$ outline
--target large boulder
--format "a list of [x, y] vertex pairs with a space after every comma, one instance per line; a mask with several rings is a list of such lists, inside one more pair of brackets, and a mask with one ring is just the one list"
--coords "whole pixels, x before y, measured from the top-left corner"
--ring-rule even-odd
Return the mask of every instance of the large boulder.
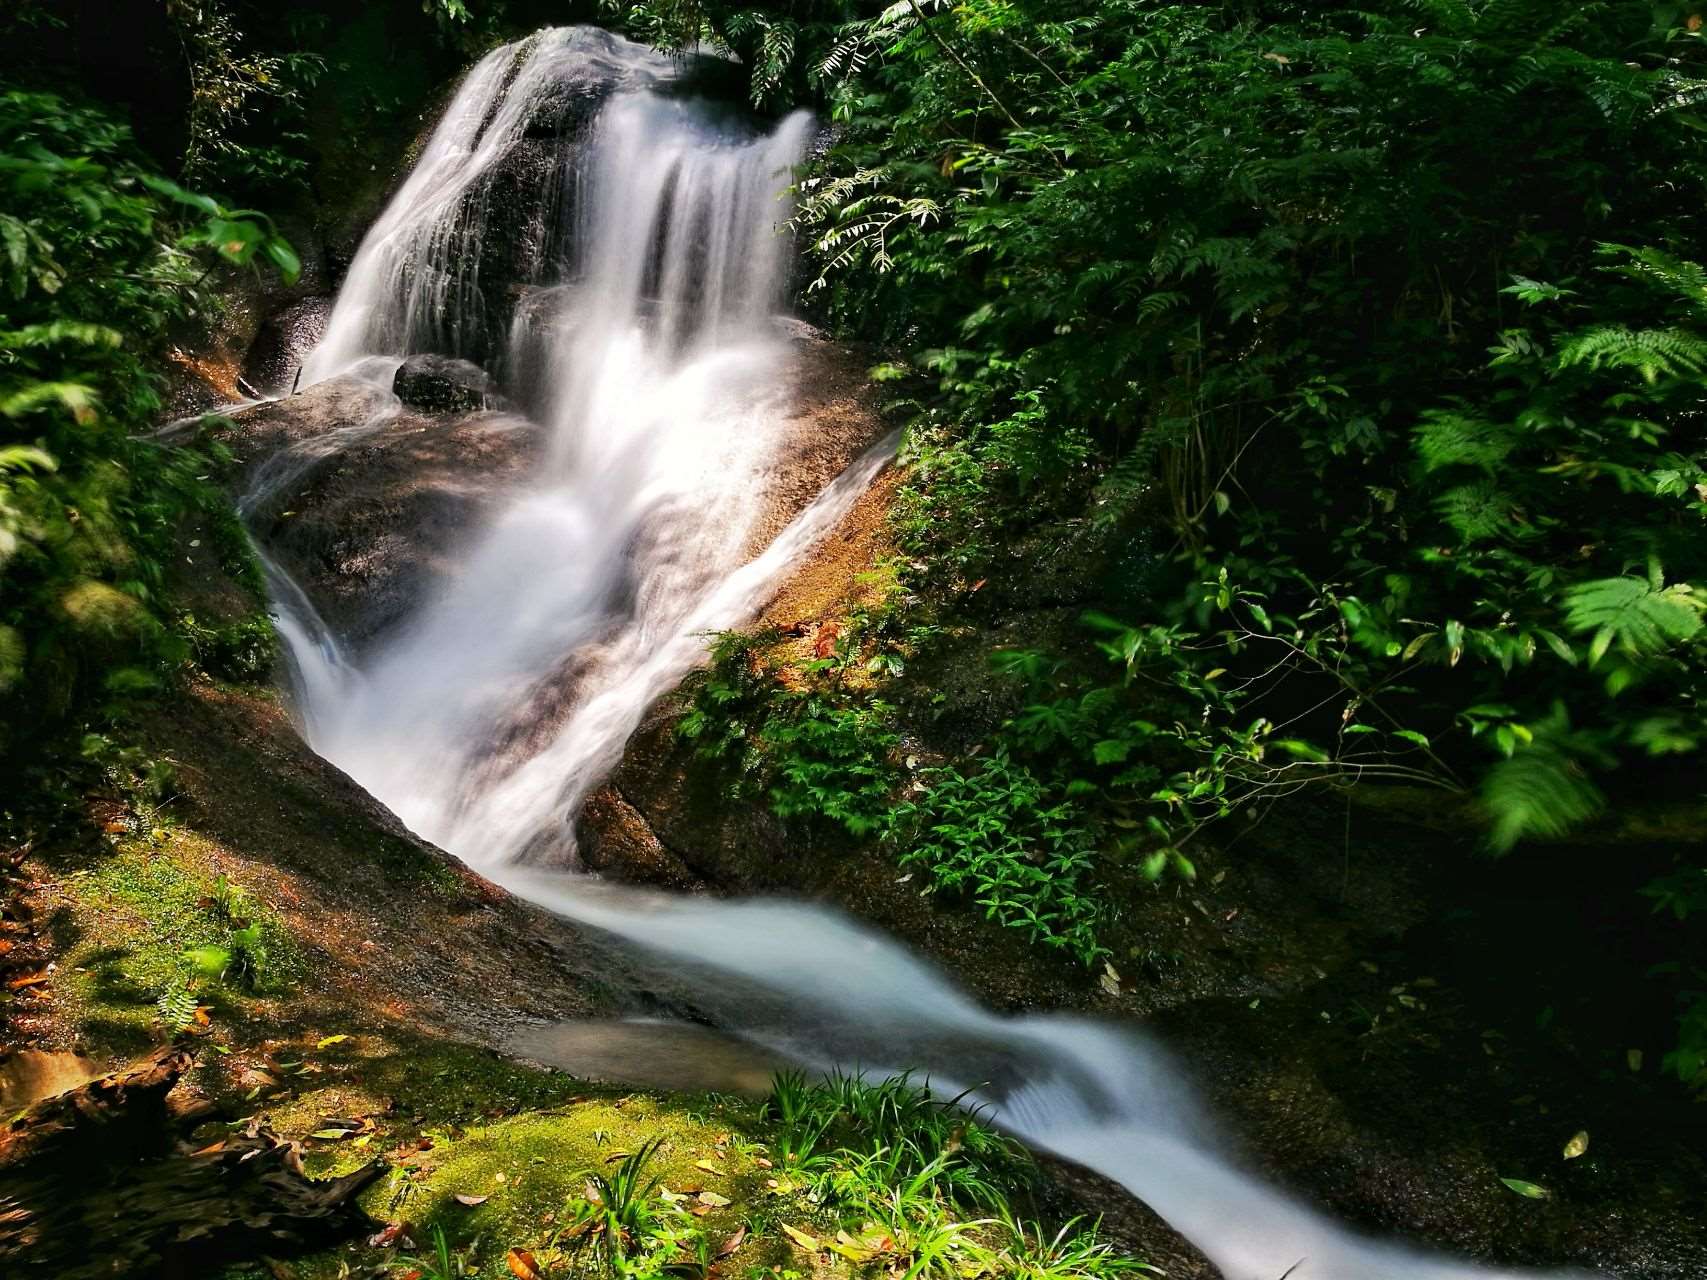
[[408, 357], [397, 370], [392, 386], [393, 392], [408, 407], [428, 413], [467, 413], [498, 405], [500, 399], [496, 387], [485, 371], [469, 361], [433, 354], [416, 354]]

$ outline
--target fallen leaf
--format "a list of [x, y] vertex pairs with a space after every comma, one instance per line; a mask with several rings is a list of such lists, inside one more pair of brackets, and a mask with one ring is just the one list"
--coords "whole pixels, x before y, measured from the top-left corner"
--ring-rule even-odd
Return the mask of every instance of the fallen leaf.
[[744, 1241], [747, 1233], [747, 1225], [743, 1223], [720, 1245], [715, 1256], [719, 1258], [727, 1257], [736, 1251]]
[[788, 1238], [801, 1248], [814, 1253], [820, 1249], [820, 1243], [816, 1237], [784, 1223], [778, 1223], [779, 1227]]
[[1530, 1199], [1545, 1199], [1551, 1197], [1551, 1191], [1537, 1184], [1519, 1179], [1509, 1178], [1501, 1178], [1500, 1182], [1518, 1194]]
[[704, 1191], [699, 1194], [697, 1198], [700, 1203], [709, 1207], [717, 1208], [727, 1206], [733, 1202], [728, 1198], [709, 1191]]
[[511, 1274], [521, 1280], [541, 1280], [542, 1273], [534, 1257], [527, 1249], [511, 1248], [506, 1255], [506, 1262]]
[[192, 1158], [214, 1154], [224, 1149], [225, 1141], [221, 1139], [201, 1149], [191, 1153]]
[[50, 974], [44, 971], [33, 975], [26, 975], [12, 980], [7, 984], [10, 990], [18, 990], [37, 985], [44, 984], [50, 981]]
[[311, 1138], [331, 1141], [344, 1140], [353, 1136], [357, 1131], [352, 1128], [325, 1128], [313, 1132], [307, 1135]]
[[716, 1166], [711, 1161], [703, 1159], [695, 1162], [695, 1167], [704, 1171], [720, 1176], [724, 1176], [724, 1171]]
[[710, 1206], [697, 1204], [689, 1207], [689, 1212], [696, 1217], [706, 1217], [711, 1211]]
[[1566, 1144], [1563, 1149], [1563, 1158], [1567, 1160], [1578, 1158], [1585, 1154], [1589, 1146], [1589, 1132], [1581, 1129]]
[[388, 1248], [393, 1246], [401, 1235], [404, 1229], [404, 1224], [400, 1221], [391, 1223], [377, 1233], [369, 1237], [367, 1242], [370, 1247], [379, 1248]]
[[346, 1034], [336, 1034], [323, 1038], [317, 1042], [316, 1048], [322, 1050], [331, 1046], [347, 1041], [350, 1037]]
[[489, 1195], [468, 1195], [459, 1193], [454, 1196], [455, 1200], [462, 1205], [472, 1207], [483, 1203], [490, 1199]]
[[617, 1163], [633, 1153], [625, 1150], [616, 1150], [607, 1155], [605, 1162], [607, 1164]]

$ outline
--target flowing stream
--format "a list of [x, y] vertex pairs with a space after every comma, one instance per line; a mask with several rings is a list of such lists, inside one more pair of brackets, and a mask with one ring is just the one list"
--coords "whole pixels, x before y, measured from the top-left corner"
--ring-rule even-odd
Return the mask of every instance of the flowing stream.
[[[1442, 1280], [1499, 1274], [1358, 1237], [1238, 1168], [1174, 1062], [1134, 1030], [1061, 1015], [1003, 1019], [980, 1008], [902, 946], [825, 909], [784, 901], [674, 898], [619, 888], [573, 872], [573, 815], [614, 763], [648, 706], [703, 656], [705, 632], [741, 625], [883, 467], [894, 442], [874, 446], [753, 558], [756, 494], [774, 464], [787, 396], [787, 345], [773, 320], [790, 274], [783, 195], [814, 126], [798, 114], [763, 132], [684, 91], [682, 65], [598, 31], [574, 27], [494, 50], [468, 73], [411, 174], [360, 248], [303, 384], [343, 375], [370, 384], [368, 417], [290, 451], [258, 474], [252, 499], [396, 416], [389, 380], [406, 354], [425, 351], [480, 357], [547, 435], [538, 467], [467, 546], [452, 580], [362, 660], [353, 662], [279, 566], [267, 564], [304, 734], [315, 749], [351, 774], [416, 830], [514, 891], [563, 916], [626, 939], [672, 965], [722, 974], [731, 987], [717, 1013], [730, 1031], [813, 1067], [927, 1068], [936, 1083], [973, 1086], [999, 1126], [1124, 1184], [1193, 1242], [1231, 1280]], [[537, 206], [519, 211], [493, 196], [520, 153], [533, 154], [546, 175]], [[519, 254], [521, 286], [492, 279], [488, 249], [502, 217], [528, 221]]]

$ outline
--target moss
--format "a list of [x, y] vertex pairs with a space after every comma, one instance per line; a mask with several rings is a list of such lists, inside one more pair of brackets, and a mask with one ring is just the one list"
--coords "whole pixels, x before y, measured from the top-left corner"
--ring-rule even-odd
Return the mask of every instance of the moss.
[[152, 1026], [157, 996], [199, 976], [186, 953], [205, 946], [231, 950], [234, 927], [257, 925], [263, 955], [243, 990], [236, 981], [199, 980], [199, 995], [216, 1004], [241, 1006], [255, 996], [278, 995], [290, 990], [308, 971], [307, 954], [274, 910], [250, 896], [237, 893], [210, 869], [214, 845], [187, 831], [156, 828], [144, 837], [123, 840], [99, 866], [69, 875], [65, 885], [76, 907], [66, 943], [61, 996], [73, 1005], [81, 1030], [103, 1044], [126, 1049]]
[[[484, 1050], [442, 1042], [356, 1034], [297, 1046], [288, 1052], [308, 1073], [290, 1077], [294, 1095], [258, 1100], [263, 1118], [282, 1136], [303, 1142], [305, 1170], [328, 1178], [355, 1170], [382, 1153], [393, 1169], [363, 1195], [362, 1207], [378, 1221], [406, 1223], [410, 1237], [427, 1252], [436, 1226], [481, 1275], [508, 1275], [504, 1259], [509, 1248], [526, 1248], [542, 1262], [567, 1260], [554, 1240], [592, 1173], [609, 1172], [616, 1161], [652, 1139], [664, 1140], [650, 1173], [661, 1174], [663, 1187], [685, 1196], [683, 1222], [719, 1242], [747, 1220], [747, 1209], [768, 1196], [759, 1111], [750, 1103], [716, 1095], [657, 1095], [593, 1086], [560, 1073], [521, 1066]], [[338, 1276], [345, 1264], [384, 1262], [396, 1254], [359, 1244], [310, 1258], [297, 1269], [303, 1277]], [[714, 1208], [691, 1199], [704, 1190], [731, 1202]], [[346, 1127], [350, 1137], [320, 1137]], [[700, 1217], [685, 1212], [689, 1203], [704, 1211]], [[482, 1200], [472, 1205], [456, 1200], [458, 1195]]]

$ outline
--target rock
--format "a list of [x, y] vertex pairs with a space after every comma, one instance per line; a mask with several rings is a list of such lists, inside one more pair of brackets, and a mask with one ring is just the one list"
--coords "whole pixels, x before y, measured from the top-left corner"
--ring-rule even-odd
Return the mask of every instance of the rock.
[[306, 1178], [295, 1144], [282, 1142], [258, 1121], [212, 1147], [191, 1153], [182, 1112], [170, 1097], [193, 1063], [188, 1051], [168, 1048], [149, 1059], [33, 1105], [14, 1118], [0, 1135], [0, 1167], [7, 1190], [0, 1198], [0, 1259], [21, 1274], [49, 1274], [74, 1280], [123, 1274], [194, 1274], [217, 1270], [216, 1261], [262, 1249], [279, 1256], [311, 1251], [361, 1234], [373, 1226], [354, 1198], [386, 1170], [378, 1160], [340, 1178], [316, 1182]]
[[356, 656], [419, 601], [432, 595], [457, 564], [452, 553], [487, 518], [500, 494], [524, 479], [538, 454], [539, 431], [524, 420], [489, 413], [457, 418], [427, 418], [405, 413], [330, 456], [314, 459], [276, 490], [250, 518], [255, 533], [295, 581], [307, 591], [325, 621]]
[[333, 301], [332, 297], [323, 295], [308, 298], [285, 307], [264, 320], [244, 359], [242, 377], [247, 386], [262, 395], [286, 395], [293, 390], [296, 377], [304, 360], [323, 335]]
[[469, 361], [433, 354], [419, 354], [408, 357], [398, 369], [393, 382], [393, 391], [406, 406], [430, 413], [468, 413], [495, 405], [499, 399], [495, 386], [484, 370]]
[[577, 852], [585, 868], [597, 872], [609, 872], [622, 881], [682, 889], [701, 888], [701, 881], [657, 837], [652, 828], [613, 786], [607, 785], [595, 790], [586, 800], [576, 826]]

